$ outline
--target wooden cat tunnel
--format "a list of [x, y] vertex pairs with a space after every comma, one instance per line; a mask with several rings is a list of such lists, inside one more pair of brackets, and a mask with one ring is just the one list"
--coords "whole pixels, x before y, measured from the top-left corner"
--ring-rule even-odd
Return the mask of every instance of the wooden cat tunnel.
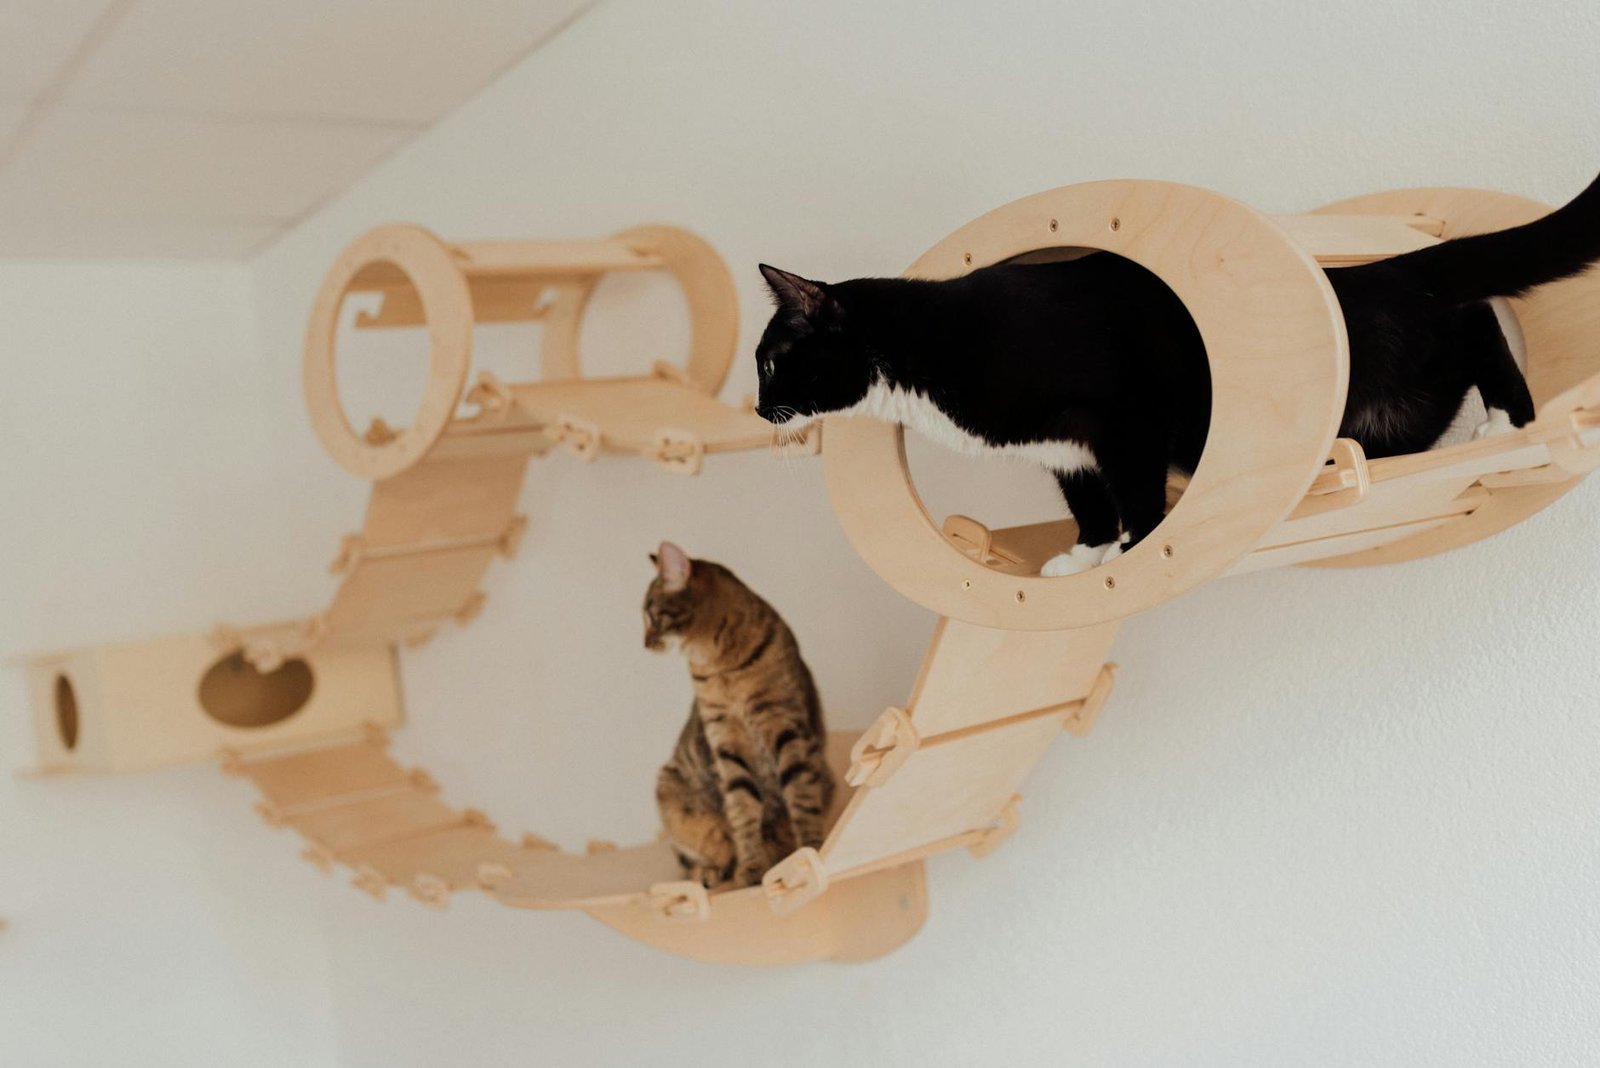
[[[1500, 194], [1455, 190], [1399, 191], [1342, 203], [1310, 215], [1270, 218], [1210, 192], [1159, 182], [1107, 182], [1067, 187], [1009, 204], [962, 228], [921, 257], [910, 273], [937, 278], [1048, 249], [1101, 249], [1148, 266], [1186, 302], [1207, 344], [1215, 396], [1210, 437], [1199, 468], [1154, 536], [1110, 564], [1074, 577], [1039, 578], [1040, 564], [1072, 540], [1071, 521], [993, 530], [960, 515], [936, 525], [915, 493], [898, 428], [864, 420], [829, 420], [823, 452], [830, 497], [851, 542], [887, 583], [941, 617], [904, 707], [888, 708], [862, 735], [834, 735], [831, 753], [845, 783], [826, 842], [788, 857], [758, 887], [712, 894], [685, 879], [664, 842], [564, 852], [538, 836], [502, 837], [482, 814], [445, 805], [430, 777], [389, 758], [383, 730], [400, 722], [396, 651], [476, 612], [490, 563], [515, 553], [524, 523], [515, 506], [529, 459], [555, 451], [631, 455], [685, 474], [718, 450], [769, 448], [770, 432], [750, 411], [715, 399], [736, 344], [735, 302], [726, 271], [708, 247], [683, 231], [644, 227], [601, 242], [445, 243], [414, 227], [385, 227], [359, 238], [335, 261], [312, 314], [304, 369], [310, 417], [332, 456], [374, 485], [363, 531], [345, 538], [333, 566], [342, 579], [327, 609], [304, 620], [42, 656], [31, 665], [41, 766], [56, 770], [125, 770], [225, 753], [226, 766], [256, 784], [267, 821], [298, 831], [312, 861], [380, 897], [392, 888], [439, 907], [457, 890], [479, 890], [513, 908], [576, 908], [645, 943], [705, 961], [756, 963], [869, 959], [905, 942], [925, 916], [924, 858], [960, 848], [984, 855], [1018, 827], [1020, 786], [1055, 736], [1088, 733], [1112, 686], [1108, 653], [1120, 621], [1220, 575], [1296, 563], [1348, 566], [1409, 560], [1481, 539], [1549, 505], [1600, 460], [1600, 280], [1577, 277], [1512, 303], [1540, 416], [1519, 432], [1412, 456], [1368, 461], [1353, 442], [1336, 440], [1349, 363], [1338, 305], [1318, 265], [1347, 265], [1535, 218], [1544, 207]], [[689, 364], [630, 378], [583, 378], [577, 361], [577, 324], [596, 279], [612, 270], [667, 270], [683, 284], [695, 322]], [[337, 396], [333, 341], [341, 303], [349, 292], [379, 293], [382, 304], [357, 327], [426, 329], [433, 354], [427, 395], [409, 426], [352, 426]], [[538, 319], [544, 326], [541, 378], [511, 385], [484, 374], [467, 389], [474, 324]]]

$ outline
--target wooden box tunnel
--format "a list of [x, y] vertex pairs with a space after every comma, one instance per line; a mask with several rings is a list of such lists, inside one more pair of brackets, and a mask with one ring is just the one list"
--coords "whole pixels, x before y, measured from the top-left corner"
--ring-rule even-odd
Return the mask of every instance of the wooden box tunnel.
[[[1579, 276], [1512, 302], [1539, 417], [1523, 430], [1467, 444], [1369, 462], [1353, 442], [1336, 440], [1349, 366], [1341, 315], [1321, 267], [1349, 265], [1536, 218], [1545, 207], [1500, 193], [1445, 189], [1377, 193], [1300, 216], [1270, 218], [1211, 192], [1165, 183], [1120, 180], [1065, 187], [1006, 205], [951, 234], [911, 266], [911, 275], [940, 278], [1053, 247], [1099, 249], [1132, 258], [1160, 276], [1187, 305], [1206, 343], [1214, 392], [1212, 431], [1198, 469], [1157, 533], [1110, 564], [1076, 576], [1040, 578], [1039, 565], [1072, 538], [1071, 521], [994, 530], [957, 515], [936, 526], [911, 484], [899, 428], [868, 420], [830, 419], [822, 449], [830, 498], [851, 543], [888, 584], [941, 617], [904, 707], [887, 709], [862, 735], [835, 734], [832, 756], [846, 784], [824, 845], [790, 855], [758, 887], [712, 894], [684, 879], [665, 843], [564, 852], [539, 837], [503, 838], [482, 814], [448, 807], [427, 775], [391, 761], [382, 730], [401, 718], [392, 652], [476, 613], [490, 562], [515, 553], [525, 522], [515, 507], [529, 459], [562, 447], [582, 457], [628, 453], [691, 474], [709, 452], [769, 447], [770, 431], [747, 409], [717, 400], [737, 339], [735, 296], [726, 269], [706, 244], [680, 230], [645, 226], [601, 242], [443, 242], [416, 227], [386, 226], [357, 239], [335, 262], [316, 302], [306, 344], [305, 387], [312, 423], [332, 456], [374, 484], [363, 530], [344, 539], [333, 565], [342, 580], [328, 609], [305, 620], [40, 657], [32, 664], [40, 763], [49, 770], [123, 770], [217, 754], [258, 787], [266, 820], [298, 831], [318, 867], [353, 871], [355, 884], [380, 897], [392, 887], [439, 907], [457, 890], [479, 890], [514, 908], [578, 908], [639, 941], [705, 961], [760, 963], [864, 959], [890, 951], [917, 931], [926, 910], [922, 860], [959, 847], [984, 855], [1018, 827], [1020, 785], [1056, 735], [1087, 733], [1109, 694], [1114, 672], [1106, 659], [1120, 621], [1220, 575], [1302, 562], [1345, 567], [1404, 561], [1483, 539], [1555, 501], [1600, 460], [1600, 278]], [[577, 358], [578, 321], [597, 278], [613, 270], [667, 270], [682, 283], [694, 321], [689, 363], [630, 378], [583, 378]], [[431, 341], [430, 385], [410, 425], [352, 427], [335, 389], [334, 327], [347, 292], [378, 292], [382, 305], [359, 328], [421, 327]], [[544, 323], [541, 379], [512, 385], [485, 374], [467, 389], [475, 323], [540, 319]]]

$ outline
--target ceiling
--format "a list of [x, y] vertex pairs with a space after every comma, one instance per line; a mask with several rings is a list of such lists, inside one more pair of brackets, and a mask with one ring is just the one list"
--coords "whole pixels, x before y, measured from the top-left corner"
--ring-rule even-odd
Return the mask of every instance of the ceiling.
[[573, 20], [590, 0], [114, 0], [0, 0], [0, 257], [245, 257], [298, 221]]

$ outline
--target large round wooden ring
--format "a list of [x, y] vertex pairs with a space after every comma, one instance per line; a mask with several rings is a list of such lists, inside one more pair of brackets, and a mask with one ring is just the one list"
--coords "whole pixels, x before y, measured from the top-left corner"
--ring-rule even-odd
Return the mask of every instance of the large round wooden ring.
[[[469, 288], [448, 247], [430, 232], [412, 225], [388, 225], [366, 232], [345, 248], [332, 265], [318, 293], [308, 328], [303, 367], [303, 384], [311, 423], [326, 450], [340, 465], [360, 476], [374, 480], [394, 476], [420, 460], [443, 433], [459, 405], [471, 362], [473, 314]], [[335, 340], [342, 299], [352, 289], [381, 289], [388, 284], [412, 287], [420, 300], [430, 343], [430, 372], [423, 399], [411, 423], [386, 439], [368, 441], [352, 426], [339, 397], [336, 378]]]
[[[1015, 201], [966, 225], [930, 249], [906, 272], [913, 277], [946, 278], [1045, 247], [1082, 247], [1111, 251], [1139, 263], [1159, 276], [1182, 300], [1197, 324], [1208, 353], [1213, 395], [1210, 431], [1202, 459], [1182, 500], [1155, 532], [1132, 550], [1094, 570], [1062, 578], [1018, 577], [988, 568], [948, 542], [928, 515], [909, 476], [900, 427], [863, 418], [829, 420], [823, 436], [826, 480], [835, 512], [856, 550], [894, 589], [935, 612], [982, 626], [1021, 630], [1063, 629], [1090, 625], [1138, 613], [1219, 575], [1294, 508], [1326, 461], [1343, 412], [1349, 362], [1342, 317], [1323, 270], [1272, 221], [1242, 204], [1197, 188], [1152, 181], [1108, 181], [1069, 186]], [[1071, 338], [1063, 338], [1063, 359], [1072, 359]]]

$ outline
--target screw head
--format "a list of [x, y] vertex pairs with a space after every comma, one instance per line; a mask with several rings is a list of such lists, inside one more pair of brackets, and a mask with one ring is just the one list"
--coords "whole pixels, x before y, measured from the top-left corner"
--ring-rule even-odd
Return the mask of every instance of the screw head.
[[1110, 229], [1114, 232], [1120, 230], [1121, 224], [1120, 218], [1114, 216], [1110, 221]]
[[1114, 577], [1108, 576], [1104, 579], [1104, 587], [1108, 590], [1114, 590], [1116, 585]]

